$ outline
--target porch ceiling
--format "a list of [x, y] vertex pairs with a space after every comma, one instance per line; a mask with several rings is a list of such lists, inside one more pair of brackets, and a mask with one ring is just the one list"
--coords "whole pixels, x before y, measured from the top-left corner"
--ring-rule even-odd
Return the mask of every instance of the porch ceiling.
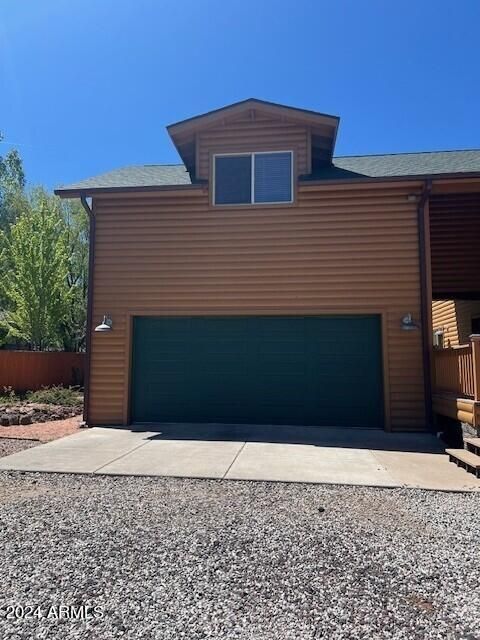
[[432, 294], [434, 299], [467, 298], [480, 298], [480, 188], [477, 184], [478, 191], [455, 193], [435, 193], [430, 198], [430, 234], [432, 277]]

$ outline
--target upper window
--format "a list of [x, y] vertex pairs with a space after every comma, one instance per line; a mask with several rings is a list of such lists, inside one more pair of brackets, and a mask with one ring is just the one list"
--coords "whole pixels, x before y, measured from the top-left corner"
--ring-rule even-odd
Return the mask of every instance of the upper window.
[[292, 176], [293, 164], [291, 151], [285, 152], [274, 152], [228, 155], [214, 155], [214, 204], [219, 205], [292, 202]]

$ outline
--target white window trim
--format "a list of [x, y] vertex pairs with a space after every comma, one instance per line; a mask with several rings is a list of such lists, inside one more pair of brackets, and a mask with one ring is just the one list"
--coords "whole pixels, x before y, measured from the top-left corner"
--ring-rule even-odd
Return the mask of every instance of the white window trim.
[[[433, 332], [433, 343], [434, 347], [440, 348], [445, 346], [445, 332], [444, 328], [438, 328], [440, 329], [435, 329]], [[442, 339], [442, 345], [439, 344], [440, 340], [439, 341], [440, 336]]]
[[[222, 207], [242, 207], [253, 206], [278, 205], [285, 205], [294, 203], [294, 159], [292, 150], [272, 150], [268, 151], [261, 151], [241, 152], [212, 154], [213, 161], [212, 182], [212, 205]], [[255, 192], [255, 155], [279, 154], [286, 153], [290, 154], [291, 160], [291, 199], [289, 200], [262, 202], [255, 202], [254, 196]], [[236, 156], [242, 156], [246, 157], [250, 156], [251, 160], [251, 201], [247, 203], [231, 203], [227, 204], [221, 203], [217, 204], [215, 200], [216, 186], [216, 157], [234, 157]]]

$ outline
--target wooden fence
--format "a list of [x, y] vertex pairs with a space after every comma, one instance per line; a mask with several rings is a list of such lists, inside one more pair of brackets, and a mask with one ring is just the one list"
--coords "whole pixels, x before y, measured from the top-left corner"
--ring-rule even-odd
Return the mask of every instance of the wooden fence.
[[0, 395], [3, 391], [3, 387], [10, 387], [19, 392], [39, 389], [44, 386], [60, 385], [67, 386], [83, 385], [86, 354], [82, 353], [56, 352], [14, 351], [0, 350]]
[[480, 364], [478, 354], [477, 344], [471, 343], [457, 347], [434, 350], [434, 391], [452, 393], [461, 396], [477, 400], [480, 389], [477, 388], [478, 373]]

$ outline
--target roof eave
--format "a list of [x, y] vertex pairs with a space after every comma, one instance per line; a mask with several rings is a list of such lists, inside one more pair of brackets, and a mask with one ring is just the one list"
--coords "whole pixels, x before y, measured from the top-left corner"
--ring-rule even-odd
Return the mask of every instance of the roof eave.
[[85, 197], [90, 197], [96, 195], [112, 193], [146, 192], [153, 191], [165, 191], [194, 190], [204, 188], [205, 183], [199, 183], [192, 184], [172, 185], [127, 186], [111, 187], [80, 188], [66, 189], [59, 188], [54, 190], [54, 194], [62, 198], [67, 199]]
[[[379, 177], [361, 176], [353, 178], [321, 179], [311, 179], [306, 176], [300, 176], [299, 181], [303, 185], [317, 186], [322, 185], [335, 185], [363, 183], [406, 182], [410, 182], [427, 180], [438, 181], [475, 179], [480, 181], [480, 172], [468, 172], [460, 173], [418, 174], [396, 176], [383, 176]], [[90, 197], [96, 195], [112, 193], [125, 193], [167, 191], [201, 190], [206, 187], [206, 180], [195, 184], [132, 186], [77, 188], [58, 188], [54, 190], [55, 195], [66, 199], [73, 198]]]
[[353, 178], [309, 179], [308, 176], [299, 176], [299, 182], [305, 185], [340, 184], [390, 182], [407, 182], [429, 180], [435, 181], [440, 180], [480, 179], [480, 172], [458, 173], [415, 174], [398, 176], [382, 176], [378, 177], [366, 176], [361, 176]]

